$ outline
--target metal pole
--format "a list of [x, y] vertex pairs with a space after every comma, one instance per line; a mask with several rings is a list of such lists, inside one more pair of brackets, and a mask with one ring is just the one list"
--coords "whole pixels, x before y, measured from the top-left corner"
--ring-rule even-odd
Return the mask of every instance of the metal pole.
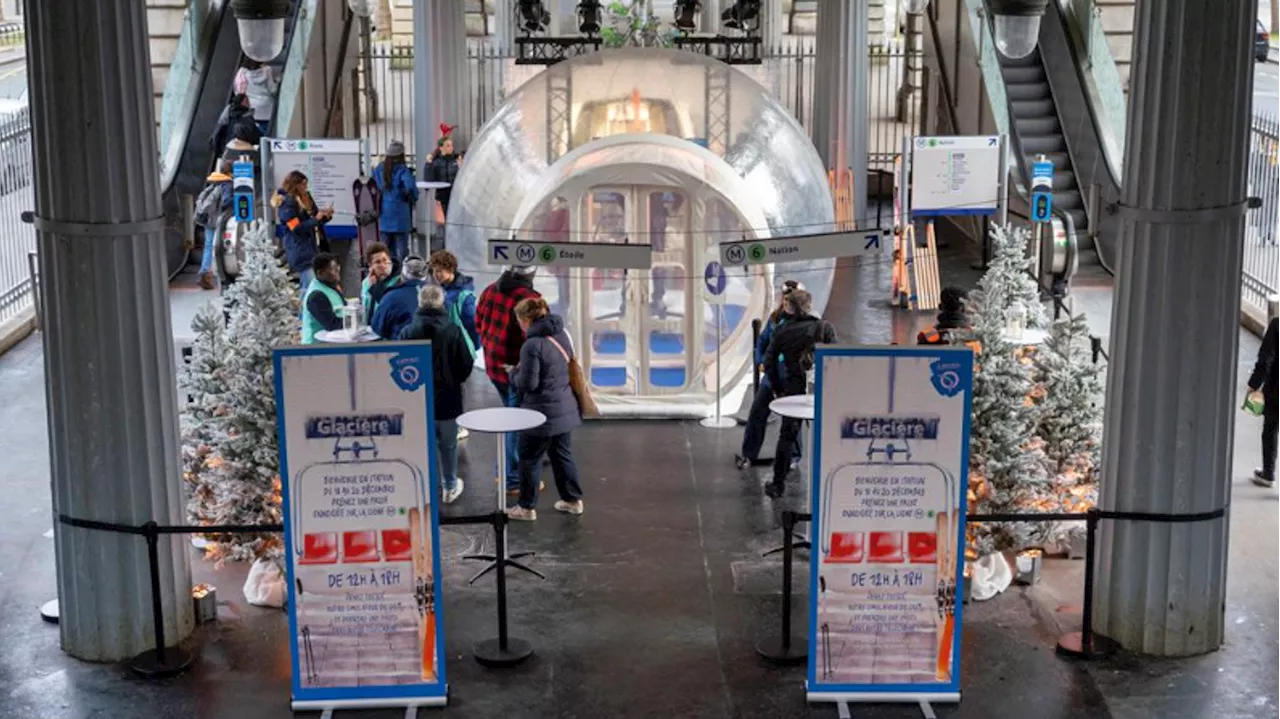
[[762, 321], [757, 318], [752, 320], [752, 329], [753, 383], [753, 391], [758, 391], [760, 383], [760, 368], [759, 363], [754, 361], [754, 352], [759, 343], [759, 339], [762, 329]]
[[1096, 509], [1090, 509], [1086, 521], [1086, 546], [1081, 646], [1085, 657], [1089, 656], [1093, 650], [1093, 603], [1096, 542], [1096, 533], [1098, 518]]
[[508, 627], [506, 585], [506, 565], [507, 557], [506, 544], [505, 517], [500, 514], [495, 516], [495, 530], [498, 534], [496, 565], [496, 576], [499, 646], [503, 652], [508, 651]]
[[793, 537], [796, 520], [794, 512], [789, 511], [783, 511], [782, 518], [784, 534], [783, 557], [783, 584], [782, 607], [782, 646], [785, 651], [790, 649], [792, 640], [791, 619], [792, 584], [793, 568]]
[[1009, 165], [1009, 140], [1007, 135], [1003, 134], [999, 138], [999, 145], [1000, 151], [999, 158], [1000, 174], [999, 172], [997, 217], [1000, 225], [1008, 225]]
[[166, 658], [166, 643], [162, 610], [161, 589], [159, 583], [158, 536], [155, 530], [155, 522], [150, 522], [146, 528], [145, 539], [147, 543], [153, 617], [153, 628], [155, 639], [155, 656], [158, 663], [164, 665]]

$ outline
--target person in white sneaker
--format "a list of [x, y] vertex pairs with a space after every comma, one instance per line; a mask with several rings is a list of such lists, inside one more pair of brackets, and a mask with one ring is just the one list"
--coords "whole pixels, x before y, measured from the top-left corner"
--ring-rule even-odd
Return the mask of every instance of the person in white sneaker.
[[543, 425], [519, 434], [519, 470], [520, 486], [518, 504], [506, 511], [511, 520], [535, 521], [542, 456], [548, 455], [560, 500], [555, 503], [555, 510], [576, 515], [583, 514], [582, 492], [570, 445], [571, 433], [582, 421], [578, 403], [570, 383], [569, 361], [574, 356], [561, 316], [552, 314], [546, 301], [539, 297], [524, 299], [515, 306], [514, 314], [526, 338], [519, 355], [519, 363], [510, 374], [513, 385], [519, 393], [519, 406], [540, 412], [547, 418]]
[[445, 292], [438, 285], [422, 285], [419, 290], [419, 307], [411, 321], [399, 334], [399, 340], [431, 340], [434, 388], [435, 427], [442, 488], [442, 503], [453, 503], [463, 493], [464, 481], [457, 477], [458, 463], [458, 430], [457, 417], [463, 413], [463, 386], [472, 371], [473, 360], [461, 330], [450, 318], [445, 306]]

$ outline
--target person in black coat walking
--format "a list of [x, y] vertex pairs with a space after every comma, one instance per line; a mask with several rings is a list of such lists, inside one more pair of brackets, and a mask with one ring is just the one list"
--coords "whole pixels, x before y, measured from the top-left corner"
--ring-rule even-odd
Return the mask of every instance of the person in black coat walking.
[[[764, 356], [765, 373], [776, 396], [781, 397], [805, 394], [807, 389], [807, 374], [814, 366], [814, 352], [817, 344], [830, 344], [836, 341], [835, 329], [829, 323], [811, 314], [812, 297], [809, 292], [797, 289], [784, 296], [784, 318], [775, 331]], [[765, 487], [765, 493], [772, 498], [780, 498], [785, 490], [785, 479], [790, 470], [792, 456], [801, 428], [801, 420], [783, 416], [775, 456], [772, 481]]]
[[546, 300], [539, 297], [522, 300], [515, 308], [515, 316], [525, 334], [518, 365], [508, 371], [519, 397], [519, 406], [540, 412], [547, 417], [543, 426], [522, 432], [519, 439], [519, 460], [520, 492], [517, 506], [507, 509], [508, 516], [514, 520], [535, 521], [542, 455], [549, 453], [555, 483], [561, 499], [554, 504], [557, 511], [578, 515], [583, 513], [582, 493], [570, 445], [571, 431], [582, 423], [580, 409], [570, 383], [569, 361], [573, 355], [562, 317], [551, 314]]
[[432, 344], [435, 426], [442, 487], [442, 503], [453, 503], [462, 493], [465, 484], [458, 476], [458, 418], [463, 412], [463, 387], [473, 368], [473, 360], [460, 328], [452, 322], [445, 308], [445, 294], [439, 286], [423, 284], [418, 292], [419, 306], [410, 323], [400, 330], [398, 340], [430, 340]]
[[1253, 371], [1248, 382], [1250, 392], [1262, 391], [1264, 399], [1264, 419], [1262, 437], [1263, 466], [1254, 472], [1253, 482], [1261, 486], [1274, 487], [1277, 455], [1277, 434], [1280, 429], [1280, 366], [1277, 355], [1277, 319], [1273, 318], [1269, 323], [1262, 342]]

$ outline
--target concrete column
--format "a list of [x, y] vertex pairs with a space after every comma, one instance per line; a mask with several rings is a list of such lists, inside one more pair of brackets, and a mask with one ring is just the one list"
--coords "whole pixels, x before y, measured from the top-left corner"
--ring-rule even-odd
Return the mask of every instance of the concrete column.
[[868, 78], [870, 70], [868, 56], [868, 13], [866, 3], [841, 0], [820, 0], [818, 12], [818, 27], [813, 108], [813, 140], [818, 153], [829, 169], [852, 170], [855, 196], [855, 218], [866, 218], [868, 131]]
[[[53, 512], [79, 518], [132, 525], [181, 523], [184, 503], [178, 456], [174, 352], [168, 294], [145, 6], [135, 0], [30, 0], [26, 9], [38, 246], [40, 267]], [[152, 647], [151, 597], [146, 544], [142, 537], [74, 528], [54, 522], [62, 648], [77, 658], [98, 661], [123, 660]], [[166, 638], [171, 645], [189, 635], [193, 624], [189, 565], [184, 536], [160, 537], [159, 569]]]
[[[764, 51], [768, 53], [772, 52], [780, 46], [786, 30], [786, 24], [780, 0], [765, 0], [762, 4], [760, 15], [760, 31]], [[865, 4], [862, 2], [849, 3], [845, 0], [839, 0], [842, 5], [854, 4], [859, 5]]]
[[[1254, 0], [1139, 0], [1120, 215], [1123, 220], [1113, 316], [1100, 506], [1104, 509], [1191, 515], [1221, 509], [1229, 502], [1236, 395], [1242, 249], [1253, 64], [1248, 43], [1256, 7]], [[1228, 518], [1182, 523], [1102, 521], [1095, 630], [1131, 650], [1162, 656], [1186, 656], [1212, 651], [1223, 644], [1228, 525]]]
[[426, 155], [435, 148], [440, 123], [456, 125], [455, 144], [459, 149], [465, 149], [468, 142], [473, 111], [468, 62], [464, 12], [465, 4], [449, 0], [421, 0], [415, 4], [413, 15], [414, 43], [414, 102], [415, 116], [414, 152], [419, 171]]
[[720, 19], [721, 5], [720, 0], [701, 0], [700, 25], [698, 33], [715, 35], [720, 34]]
[[547, 34], [559, 36], [579, 36], [576, 10], [577, 0], [546, 0], [545, 6], [552, 15], [552, 20], [549, 26]]
[[492, 34], [497, 47], [506, 49], [514, 47], [514, 39], [519, 36], [517, 25], [518, 12], [514, 3], [508, 2], [496, 2], [494, 6], [494, 15], [495, 27]]

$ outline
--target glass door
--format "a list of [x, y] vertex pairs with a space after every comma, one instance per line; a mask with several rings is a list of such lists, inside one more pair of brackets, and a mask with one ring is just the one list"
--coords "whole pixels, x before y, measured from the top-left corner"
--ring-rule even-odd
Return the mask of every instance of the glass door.
[[691, 203], [686, 193], [670, 188], [643, 188], [640, 197], [643, 213], [640, 228], [652, 246], [651, 269], [640, 279], [644, 295], [641, 318], [643, 352], [641, 362], [642, 392], [647, 395], [677, 394], [684, 392], [692, 380], [693, 360], [697, 353], [694, 341], [695, 323], [691, 322], [697, 297], [691, 277], [692, 238]]
[[[638, 345], [639, 329], [635, 312], [628, 312], [636, 303], [637, 288], [625, 270], [598, 268], [583, 268], [577, 276], [577, 293], [583, 300], [581, 316], [584, 324], [586, 370], [590, 384], [595, 389], [608, 394], [636, 395], [640, 388], [638, 366], [640, 351]], [[579, 241], [598, 243], [628, 243], [633, 235], [635, 196], [634, 188], [597, 187], [588, 191], [584, 197], [581, 215], [583, 227], [579, 231]]]

